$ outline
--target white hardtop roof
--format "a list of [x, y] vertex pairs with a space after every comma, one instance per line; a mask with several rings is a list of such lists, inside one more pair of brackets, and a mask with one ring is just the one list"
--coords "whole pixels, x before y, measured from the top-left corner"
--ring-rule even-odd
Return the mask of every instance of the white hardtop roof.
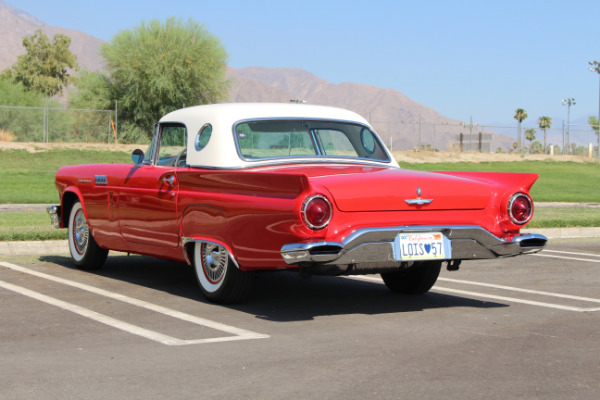
[[235, 122], [247, 119], [276, 118], [304, 118], [327, 119], [349, 121], [353, 121], [368, 125], [368, 122], [358, 114], [348, 110], [335, 107], [316, 105], [289, 103], [223, 103], [190, 107], [174, 111], [164, 116], [161, 121], [175, 122], [180, 119], [191, 120], [208, 116], [213, 120], [227, 121], [231, 127]]
[[[233, 126], [238, 122], [246, 120], [281, 118], [321, 119], [353, 122], [369, 126], [368, 122], [358, 114], [348, 110], [334, 107], [305, 104], [289, 103], [226, 103], [219, 104], [196, 106], [177, 110], [167, 114], [160, 119], [160, 123], [173, 122], [186, 124], [188, 135], [188, 146], [187, 163], [191, 166], [215, 168], [243, 168], [260, 164], [255, 161], [246, 161], [239, 157], [233, 135]], [[200, 151], [196, 151], [195, 146], [196, 136], [206, 124], [210, 124], [212, 128], [212, 135], [206, 147]], [[395, 164], [390, 154], [391, 164]], [[325, 160], [314, 160], [321, 163]], [[283, 160], [275, 160], [272, 162], [280, 162]]]

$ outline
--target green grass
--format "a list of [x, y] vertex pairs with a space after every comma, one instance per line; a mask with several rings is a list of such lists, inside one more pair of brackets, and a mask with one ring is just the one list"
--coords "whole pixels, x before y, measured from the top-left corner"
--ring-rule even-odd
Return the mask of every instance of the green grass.
[[40, 240], [50, 240], [67, 239], [67, 229], [56, 229], [52, 227], [50, 217], [45, 212], [28, 212], [18, 213], [4, 212], [0, 214], [0, 241], [17, 241]]
[[[58, 203], [58, 197], [54, 182], [55, 173], [61, 166], [94, 163], [131, 163], [130, 153], [122, 151], [106, 151], [63, 149], [56, 149], [49, 151], [31, 153], [21, 150], [0, 150], [0, 203]], [[460, 163], [439, 163], [419, 164], [399, 163], [403, 168], [423, 170], [466, 171], [532, 172], [540, 174], [540, 178], [533, 187], [532, 194], [535, 202], [600, 202], [600, 163], [583, 163], [543, 161], [516, 161], [518, 162]], [[52, 228], [47, 214], [42, 212], [35, 213], [0, 213], [0, 241], [66, 239], [67, 235], [66, 231]], [[600, 208], [537, 208], [533, 219], [528, 228], [600, 226]]]
[[600, 208], [536, 208], [533, 219], [527, 226], [527, 228], [547, 228], [570, 227], [600, 227]]
[[69, 149], [54, 149], [56, 150], [32, 153], [22, 150], [4, 150], [0, 151], [0, 198], [0, 203], [30, 204], [41, 203], [52, 203], [58, 201], [58, 194], [54, 185], [55, 174], [60, 167], [70, 165], [96, 163], [131, 163], [131, 158], [129, 153], [118, 151], [100, 151]]
[[532, 188], [531, 194], [535, 202], [600, 202], [600, 164], [589, 162], [583, 163], [543, 161], [519, 161], [517, 162], [500, 162], [478, 163], [465, 162], [455, 163], [438, 163], [412, 164], [401, 162], [401, 166], [408, 169], [448, 171], [484, 171], [507, 172], [531, 172], [541, 175]]

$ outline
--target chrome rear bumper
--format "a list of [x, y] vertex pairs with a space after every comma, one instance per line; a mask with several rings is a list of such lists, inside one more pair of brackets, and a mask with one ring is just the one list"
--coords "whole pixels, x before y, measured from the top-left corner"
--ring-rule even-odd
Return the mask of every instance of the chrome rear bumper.
[[356, 232], [341, 242], [324, 242], [296, 243], [284, 245], [281, 249], [281, 256], [288, 265], [307, 263], [327, 265], [346, 265], [351, 264], [376, 263], [389, 264], [403, 262], [394, 257], [393, 243], [398, 234], [403, 233], [426, 232], [439, 232], [445, 235], [451, 243], [451, 256], [446, 260], [489, 259], [538, 252], [545, 247], [547, 240], [545, 236], [538, 234], [521, 234], [514, 237], [510, 240], [501, 239], [481, 227], [473, 225], [463, 225], [459, 226], [411, 226], [384, 228], [363, 229]]

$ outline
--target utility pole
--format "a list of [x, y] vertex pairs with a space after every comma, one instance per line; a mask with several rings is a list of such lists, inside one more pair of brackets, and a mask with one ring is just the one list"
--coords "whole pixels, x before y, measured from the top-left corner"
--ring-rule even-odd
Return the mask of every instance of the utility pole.
[[593, 61], [589, 62], [590, 67], [589, 69], [590, 71], [598, 73], [599, 79], [599, 107], [598, 120], [597, 120], [599, 125], [597, 133], [598, 137], [597, 142], [598, 140], [598, 147], [597, 156], [600, 160], [600, 61]]
[[566, 137], [567, 137], [568, 154], [571, 154], [570, 141], [570, 108], [571, 106], [576, 104], [575, 99], [573, 98], [563, 98], [562, 101], [563, 106], [567, 106], [568, 110], [567, 131]]

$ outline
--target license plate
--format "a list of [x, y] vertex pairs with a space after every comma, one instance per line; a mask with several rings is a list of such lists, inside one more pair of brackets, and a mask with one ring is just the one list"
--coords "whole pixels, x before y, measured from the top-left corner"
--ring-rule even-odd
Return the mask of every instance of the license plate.
[[394, 242], [394, 256], [396, 260], [434, 260], [438, 259], [442, 260], [451, 258], [451, 243], [441, 232], [419, 232], [417, 233], [402, 233], [398, 234]]

